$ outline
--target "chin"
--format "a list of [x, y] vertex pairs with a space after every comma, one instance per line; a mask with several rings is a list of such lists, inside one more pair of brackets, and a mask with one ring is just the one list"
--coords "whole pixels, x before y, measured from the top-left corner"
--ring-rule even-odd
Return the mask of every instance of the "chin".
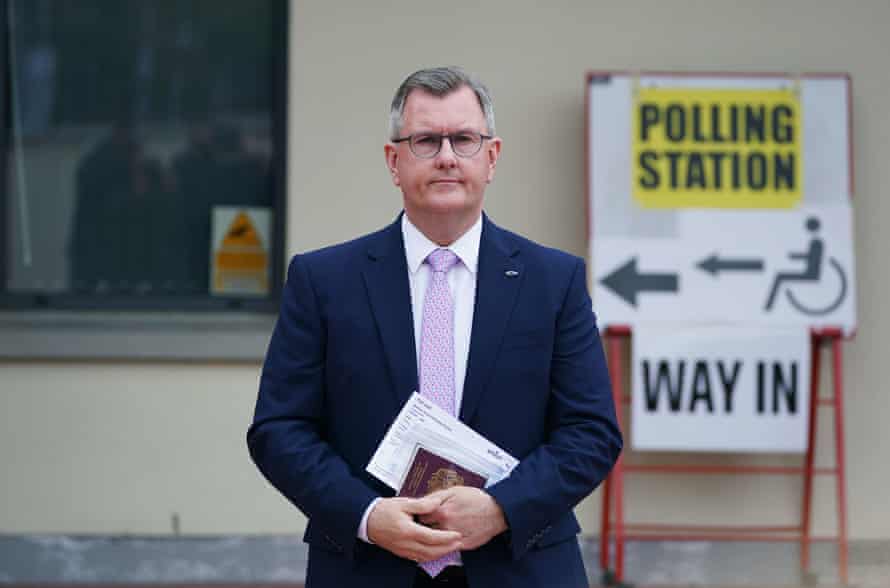
[[437, 197], [430, 198], [426, 203], [425, 207], [428, 211], [440, 214], [464, 214], [470, 212], [474, 207], [472, 203], [464, 195], [456, 196], [447, 198]]

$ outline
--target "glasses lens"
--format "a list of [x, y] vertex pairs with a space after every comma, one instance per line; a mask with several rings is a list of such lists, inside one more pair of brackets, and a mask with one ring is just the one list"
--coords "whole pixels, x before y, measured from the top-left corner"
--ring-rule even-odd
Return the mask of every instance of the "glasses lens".
[[427, 134], [418, 134], [412, 136], [410, 142], [411, 151], [418, 157], [425, 158], [429, 158], [435, 156], [438, 152], [440, 148], [442, 139], [441, 135]]
[[451, 136], [452, 148], [458, 156], [468, 157], [475, 155], [480, 149], [482, 139], [480, 134], [471, 132], [462, 132]]

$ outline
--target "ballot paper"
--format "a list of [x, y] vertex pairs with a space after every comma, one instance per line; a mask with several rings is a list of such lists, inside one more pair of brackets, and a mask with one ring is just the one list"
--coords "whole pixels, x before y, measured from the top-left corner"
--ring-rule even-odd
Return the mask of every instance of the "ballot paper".
[[489, 486], [507, 477], [517, 464], [518, 460], [427, 399], [414, 392], [395, 419], [371, 459], [365, 470], [396, 491], [400, 490], [415, 457], [420, 449], [459, 465], [485, 479], [485, 486]]

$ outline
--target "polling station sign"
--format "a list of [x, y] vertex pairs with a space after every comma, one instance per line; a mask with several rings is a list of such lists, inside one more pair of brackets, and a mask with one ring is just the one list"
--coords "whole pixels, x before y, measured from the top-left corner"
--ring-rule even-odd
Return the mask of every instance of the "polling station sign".
[[800, 453], [806, 450], [808, 433], [810, 356], [809, 332], [805, 329], [773, 328], [666, 327], [641, 326], [634, 332], [632, 378], [632, 445], [636, 450], [725, 452]]
[[777, 89], [730, 89], [657, 87], [637, 88], [634, 93], [632, 159], [631, 173], [634, 199], [644, 208], [692, 208], [790, 209], [800, 202], [802, 191], [803, 175], [801, 110], [797, 91], [793, 88]]
[[589, 213], [589, 252], [593, 302], [603, 326], [631, 326], [658, 322], [837, 328], [850, 335], [857, 324], [850, 130], [850, 79], [844, 75], [796, 76], [756, 74], [661, 74], [602, 73], [588, 77], [587, 131]]

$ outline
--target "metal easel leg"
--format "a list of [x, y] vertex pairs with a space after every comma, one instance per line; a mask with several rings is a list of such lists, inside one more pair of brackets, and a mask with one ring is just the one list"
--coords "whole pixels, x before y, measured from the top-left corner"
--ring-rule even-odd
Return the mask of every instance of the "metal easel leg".
[[848, 549], [847, 526], [846, 484], [845, 469], [845, 439], [844, 416], [843, 393], [842, 340], [840, 336], [834, 336], [831, 340], [833, 367], [833, 394], [835, 413], [835, 450], [838, 520], [838, 559], [840, 582], [844, 585], [848, 585]]
[[[614, 536], [615, 567], [614, 574], [608, 569], [604, 569], [603, 580], [604, 585], [624, 587], [629, 586], [623, 582], [624, 572], [624, 524], [623, 501], [623, 455], [618, 459], [610, 477], [614, 486], [614, 505], [615, 513]], [[612, 385], [613, 399], [619, 426], [624, 434], [624, 429], [622, 421], [623, 407], [622, 397], [624, 388], [623, 377], [624, 354], [623, 349], [624, 337], [610, 336], [608, 340], [608, 355], [609, 369]]]
[[811, 506], [813, 490], [815, 450], [819, 399], [821, 364], [821, 338], [814, 334], [811, 338], [811, 363], [810, 386], [809, 426], [807, 450], [804, 471], [800, 545], [800, 569], [802, 577], [806, 578], [809, 571], [811, 535]]

